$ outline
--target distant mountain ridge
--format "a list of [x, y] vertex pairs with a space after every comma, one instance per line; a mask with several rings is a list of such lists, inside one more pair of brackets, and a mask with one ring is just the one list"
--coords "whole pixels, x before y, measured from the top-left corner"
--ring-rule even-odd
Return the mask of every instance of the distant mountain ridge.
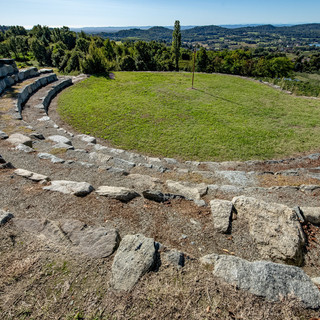
[[[320, 38], [320, 23], [314, 23], [312, 24], [306, 24], [275, 26], [270, 24], [264, 25], [245, 26], [238, 28], [228, 28], [216, 25], [188, 27], [182, 28], [181, 32], [183, 41], [187, 42], [200, 41], [207, 41], [216, 37], [226, 37], [224, 36], [233, 37], [231, 36], [240, 37], [249, 36], [254, 38], [254, 33], [257, 33], [261, 35], [272, 35], [276, 34], [290, 37], [290, 36], [302, 38], [309, 38], [317, 42]], [[151, 27], [146, 29], [139, 28], [125, 29], [114, 32], [101, 32], [97, 35], [114, 40], [124, 40], [129, 39], [136, 40], [136, 39], [148, 41], [154, 40], [161, 41], [171, 41], [172, 37], [172, 29], [167, 27]]]

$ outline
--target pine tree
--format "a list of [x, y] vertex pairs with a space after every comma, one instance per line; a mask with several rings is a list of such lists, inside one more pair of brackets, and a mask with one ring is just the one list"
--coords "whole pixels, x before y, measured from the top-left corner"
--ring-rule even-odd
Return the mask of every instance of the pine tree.
[[175, 71], [179, 71], [179, 62], [180, 54], [181, 38], [180, 21], [178, 20], [176, 20], [174, 26], [172, 44], [172, 54], [175, 67]]

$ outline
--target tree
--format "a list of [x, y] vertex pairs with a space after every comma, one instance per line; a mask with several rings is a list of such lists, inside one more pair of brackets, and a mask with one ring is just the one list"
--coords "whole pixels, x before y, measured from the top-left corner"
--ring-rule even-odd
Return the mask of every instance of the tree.
[[180, 21], [178, 20], [176, 20], [174, 26], [173, 34], [172, 39], [172, 54], [175, 67], [175, 70], [178, 71], [179, 69], [180, 48], [181, 46], [181, 38]]

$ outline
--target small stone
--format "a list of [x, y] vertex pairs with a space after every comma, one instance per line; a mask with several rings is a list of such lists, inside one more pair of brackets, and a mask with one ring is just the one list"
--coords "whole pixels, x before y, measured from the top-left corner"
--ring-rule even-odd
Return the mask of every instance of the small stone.
[[47, 186], [43, 188], [44, 190], [55, 191], [60, 192], [66, 194], [70, 194], [81, 197], [85, 196], [92, 192], [94, 189], [89, 183], [85, 182], [80, 182], [61, 180], [55, 180], [57, 181], [52, 181], [50, 186]]
[[87, 168], [91, 168], [95, 167], [95, 165], [91, 163], [87, 162], [80, 161], [78, 162], [77, 163], [82, 166]]
[[38, 156], [41, 159], [49, 160], [53, 163], [63, 163], [66, 161], [53, 155], [48, 153], [39, 153]]
[[1, 140], [8, 139], [9, 136], [4, 132], [0, 130], [0, 138]]
[[100, 186], [96, 191], [100, 196], [104, 196], [108, 197], [112, 199], [121, 200], [119, 201], [127, 202], [133, 199], [134, 198], [139, 196], [140, 195], [133, 190], [126, 188], [120, 187], [104, 186]]
[[21, 134], [17, 133], [10, 135], [8, 139], [6, 140], [12, 144], [16, 145], [23, 144], [31, 148], [32, 148], [32, 140], [31, 138]]
[[23, 144], [20, 144], [16, 146], [15, 150], [22, 151], [26, 153], [31, 153], [36, 151], [32, 148], [30, 148], [30, 147]]
[[43, 175], [26, 170], [22, 169], [16, 169], [14, 172], [16, 175], [24, 177], [30, 180], [38, 182], [43, 180], [48, 181], [50, 180], [48, 176]]
[[171, 194], [167, 194], [169, 193], [164, 194], [161, 192], [157, 190], [146, 190], [142, 192], [144, 198], [148, 199], [149, 200], [161, 203], [161, 202], [165, 202], [169, 200], [178, 198], [180, 199], [184, 199], [184, 197], [179, 195]]
[[320, 224], [320, 207], [300, 207], [301, 210], [306, 220], [307, 221], [313, 224], [318, 225]]
[[164, 252], [162, 256], [164, 260], [178, 268], [180, 268], [184, 267], [185, 261], [184, 253], [178, 251], [174, 249], [172, 250], [171, 250]]
[[41, 140], [44, 140], [45, 138], [43, 135], [43, 134], [35, 132], [33, 133], [32, 134], [31, 132], [30, 137], [33, 138]]
[[88, 143], [96, 144], [96, 138], [88, 135], [82, 134], [80, 135], [76, 135], [75, 137], [80, 139], [85, 142]]
[[49, 121], [50, 119], [50, 117], [48, 116], [44, 116], [38, 119], [37, 120], [42, 122], [45, 121]]
[[74, 150], [74, 146], [60, 142], [60, 143], [57, 144], [51, 147], [54, 149], [63, 149], [70, 150]]
[[206, 202], [203, 200], [194, 200], [194, 203], [199, 207], [205, 207], [206, 206]]
[[54, 136], [49, 136], [47, 139], [57, 143], [63, 143], [71, 146], [72, 145], [71, 141], [67, 138], [63, 136], [59, 135], [52, 135]]
[[10, 220], [15, 217], [14, 216], [13, 214], [0, 209], [0, 226], [1, 226], [5, 224]]
[[169, 179], [166, 183], [171, 192], [172, 191], [182, 195], [186, 198], [190, 200], [200, 200], [201, 196], [205, 195], [207, 192], [208, 187], [204, 184], [190, 185], [170, 180]]

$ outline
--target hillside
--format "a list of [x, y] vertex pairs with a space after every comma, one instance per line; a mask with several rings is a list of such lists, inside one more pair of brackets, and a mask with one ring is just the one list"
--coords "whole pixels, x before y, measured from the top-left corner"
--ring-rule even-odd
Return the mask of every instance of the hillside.
[[[284, 26], [262, 25], [249, 27], [233, 28], [220, 27], [215, 25], [205, 26], [199, 26], [181, 31], [182, 35], [182, 42], [187, 43], [204, 42], [210, 45], [210, 41], [215, 41], [216, 44], [222, 42], [227, 43], [231, 41], [250, 45], [253, 44], [269, 44], [271, 47], [273, 43], [278, 43], [280, 38], [282, 43], [284, 42], [288, 45], [292, 44], [307, 45], [311, 43], [320, 41], [320, 24], [315, 23], [313, 24], [306, 24], [291, 26]], [[99, 33], [100, 36], [114, 40], [138, 39], [147, 41], [156, 40], [162, 40], [170, 42], [172, 38], [172, 30], [164, 27], [153, 27], [146, 30], [138, 29], [120, 30], [122, 31], [107, 33]]]

